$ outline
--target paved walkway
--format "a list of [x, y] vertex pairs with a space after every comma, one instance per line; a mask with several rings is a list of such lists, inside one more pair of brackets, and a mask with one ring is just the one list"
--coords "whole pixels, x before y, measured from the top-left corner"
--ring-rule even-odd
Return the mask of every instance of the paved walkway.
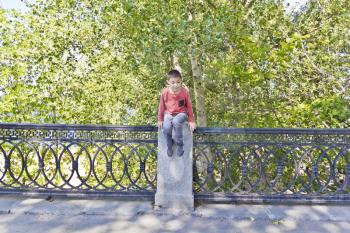
[[9, 197], [0, 197], [0, 233], [7, 233], [31, 233], [38, 232], [53, 233], [74, 232], [99, 233], [116, 232], [145, 233], [182, 232], [202, 233], [207, 232], [229, 233], [268, 232], [318, 232], [330, 232], [335, 233], [350, 232], [350, 206], [337, 206], [315, 205], [311, 206], [301, 205], [237, 205], [217, 204], [199, 205], [193, 213], [176, 213], [161, 211], [154, 211], [150, 202], [132, 202], [108, 200], [85, 200], [57, 199], [48, 201], [44, 199], [29, 199]]

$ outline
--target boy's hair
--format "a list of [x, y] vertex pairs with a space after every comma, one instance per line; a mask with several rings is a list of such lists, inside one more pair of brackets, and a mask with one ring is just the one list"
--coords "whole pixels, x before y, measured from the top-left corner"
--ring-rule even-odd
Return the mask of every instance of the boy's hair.
[[178, 77], [182, 79], [181, 73], [177, 70], [175, 69], [173, 69], [169, 71], [168, 74], [168, 79], [172, 77]]

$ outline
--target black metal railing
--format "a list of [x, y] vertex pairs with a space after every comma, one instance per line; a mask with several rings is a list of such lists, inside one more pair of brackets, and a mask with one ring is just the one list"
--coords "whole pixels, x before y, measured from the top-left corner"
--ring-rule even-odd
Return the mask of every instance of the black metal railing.
[[[350, 130], [346, 129], [236, 129], [200, 128], [195, 131], [193, 152], [194, 166], [194, 180], [193, 185], [196, 199], [207, 201], [269, 201], [316, 202], [349, 201], [350, 175]], [[150, 126], [120, 126], [59, 125], [10, 124], [0, 124], [0, 193], [17, 193], [35, 195], [39, 194], [107, 196], [134, 197], [152, 199], [156, 190], [157, 158], [157, 128]]]
[[155, 127], [140, 126], [132, 127], [64, 125], [4, 124], [0, 124], [0, 191], [4, 193], [14, 192], [34, 195], [38, 193], [51, 193], [65, 195], [83, 195], [87, 194], [101, 196], [132, 196], [137, 195], [147, 197], [153, 196], [156, 187], [157, 151], [157, 132]]
[[278, 202], [282, 201], [301, 202], [330, 202], [349, 201], [350, 175], [350, 129], [219, 129], [203, 128], [197, 130], [194, 141], [194, 187], [197, 199], [203, 199], [209, 201], [267, 201]]

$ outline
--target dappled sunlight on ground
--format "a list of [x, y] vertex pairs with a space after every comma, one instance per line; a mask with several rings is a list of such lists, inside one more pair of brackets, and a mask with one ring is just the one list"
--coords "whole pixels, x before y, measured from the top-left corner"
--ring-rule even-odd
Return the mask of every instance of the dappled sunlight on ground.
[[173, 212], [164, 210], [160, 211], [153, 210], [152, 202], [143, 201], [90, 200], [56, 199], [48, 201], [44, 199], [31, 199], [8, 197], [0, 197], [0, 225], [1, 233], [17, 232], [22, 233], [40, 232], [55, 233], [67, 232], [80, 233], [134, 232], [143, 233], [183, 232], [200, 233], [206, 232], [235, 233], [247, 232], [252, 233], [269, 232], [273, 233], [282, 232], [290, 233], [299, 232], [328, 232], [337, 233], [350, 231], [350, 206], [302, 205], [247, 205], [219, 204], [206, 204], [198, 205], [194, 212], [188, 213]]

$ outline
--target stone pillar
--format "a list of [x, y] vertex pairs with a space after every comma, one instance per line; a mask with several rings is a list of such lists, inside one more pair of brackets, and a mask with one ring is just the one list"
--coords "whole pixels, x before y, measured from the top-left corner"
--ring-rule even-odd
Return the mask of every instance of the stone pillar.
[[157, 178], [157, 189], [155, 197], [155, 209], [171, 209], [177, 211], [191, 212], [194, 208], [194, 200], [192, 184], [193, 176], [192, 172], [193, 166], [192, 152], [193, 146], [193, 135], [189, 128], [187, 121], [183, 126], [184, 146], [184, 154], [180, 158], [176, 153], [176, 145], [173, 146], [173, 156], [168, 158], [167, 151], [167, 147], [164, 135], [162, 130], [158, 130], [158, 155], [157, 159], [158, 163]]

